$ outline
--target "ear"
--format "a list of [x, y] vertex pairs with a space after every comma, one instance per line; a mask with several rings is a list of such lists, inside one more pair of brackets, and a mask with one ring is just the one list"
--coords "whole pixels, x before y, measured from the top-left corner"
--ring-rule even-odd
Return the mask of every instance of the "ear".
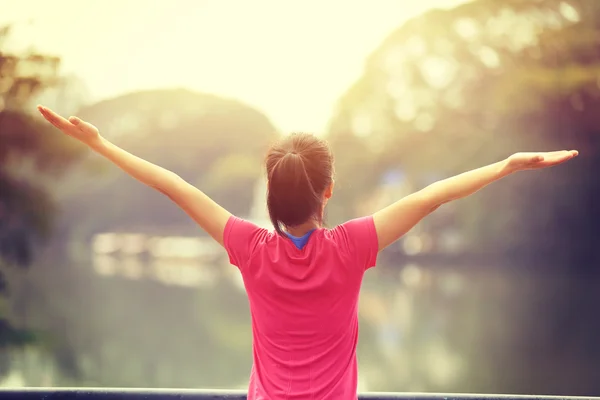
[[333, 191], [335, 185], [335, 181], [333, 179], [332, 181], [328, 188], [325, 190], [324, 197], [328, 200], [332, 197]]

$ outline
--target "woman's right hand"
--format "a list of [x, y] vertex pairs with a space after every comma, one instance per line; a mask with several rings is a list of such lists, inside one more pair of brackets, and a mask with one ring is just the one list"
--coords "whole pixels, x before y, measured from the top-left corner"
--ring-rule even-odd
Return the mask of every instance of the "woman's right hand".
[[76, 117], [71, 117], [67, 119], [61, 116], [44, 106], [38, 105], [38, 110], [46, 120], [64, 133], [80, 141], [89, 146], [93, 146], [101, 141], [101, 137], [97, 128], [88, 122], [83, 121]]

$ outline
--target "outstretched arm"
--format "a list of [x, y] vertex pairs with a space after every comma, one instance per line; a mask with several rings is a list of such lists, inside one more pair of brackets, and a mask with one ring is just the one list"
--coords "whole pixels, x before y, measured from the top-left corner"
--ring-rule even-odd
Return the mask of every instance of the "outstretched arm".
[[111, 161], [120, 168], [134, 178], [166, 195], [188, 214], [203, 229], [218, 242], [223, 246], [223, 234], [225, 226], [231, 214], [195, 187], [184, 180], [175, 173], [140, 158], [122, 149], [103, 138], [96, 127], [75, 117], [67, 119], [42, 106], [37, 106], [43, 117], [64, 133], [79, 140], [96, 152]]
[[491, 183], [518, 171], [545, 168], [560, 164], [578, 155], [578, 151], [558, 151], [547, 153], [517, 153], [503, 161], [480, 168], [434, 183], [423, 189], [404, 198], [377, 212], [373, 216], [379, 242], [379, 250], [383, 249], [404, 235], [426, 216], [437, 209], [443, 204], [451, 201], [466, 197], [478, 191]]

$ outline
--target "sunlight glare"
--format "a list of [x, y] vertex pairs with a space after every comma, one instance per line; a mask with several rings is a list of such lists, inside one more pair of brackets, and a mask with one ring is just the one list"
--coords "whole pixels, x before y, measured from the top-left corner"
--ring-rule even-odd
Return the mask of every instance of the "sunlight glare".
[[405, 21], [430, 8], [455, 6], [465, 0], [424, 0], [417, 2], [390, 0], [377, 0], [356, 2], [307, 0], [302, 2], [283, 2], [275, 0], [255, 0], [250, 2], [238, 0], [202, 1], [190, 0], [154, 1], [150, 7], [146, 0], [106, 0], [101, 2], [21, 0], [4, 9], [0, 23], [16, 23], [12, 47], [35, 48], [61, 56], [63, 61], [62, 71], [80, 76], [96, 101], [139, 90], [160, 88], [181, 87], [237, 99], [254, 106], [265, 113], [283, 131], [301, 130], [323, 132], [338, 99], [362, 73], [365, 59], [388, 35]]

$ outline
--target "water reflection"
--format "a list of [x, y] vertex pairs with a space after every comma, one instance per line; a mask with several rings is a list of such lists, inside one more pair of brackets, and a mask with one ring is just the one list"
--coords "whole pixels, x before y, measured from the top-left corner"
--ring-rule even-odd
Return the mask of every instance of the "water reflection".
[[217, 278], [215, 271], [215, 265], [219, 266], [228, 264], [220, 246], [210, 238], [171, 236], [161, 237], [138, 234], [103, 233], [94, 236], [92, 240], [91, 251], [92, 264], [95, 272], [101, 276], [116, 276], [135, 280], [148, 279], [157, 281], [163, 284], [190, 287], [199, 287], [214, 286]]
[[[368, 352], [372, 362], [361, 357], [361, 370], [365, 370], [365, 378], [361, 384], [363, 390], [428, 390], [453, 387], [453, 383], [464, 381], [469, 375], [464, 354], [449, 341], [445, 331], [449, 329], [451, 314], [464, 311], [445, 303], [465, 296], [469, 283], [463, 274], [447, 270], [442, 273], [416, 264], [409, 264], [402, 266], [382, 266], [368, 274], [361, 297], [360, 311], [363, 328], [373, 335], [361, 341], [361, 354]], [[100, 277], [138, 281], [141, 288], [150, 280], [164, 285], [191, 288], [226, 290], [227, 295], [243, 297], [243, 283], [238, 272], [228, 265], [225, 253], [214, 242], [207, 238], [146, 236], [139, 234], [103, 233], [93, 238], [91, 247], [94, 272]], [[412, 235], [402, 242], [406, 254], [416, 254], [430, 247], [426, 236]], [[226, 315], [230, 312], [218, 297], [209, 295], [206, 300], [216, 315]], [[249, 335], [249, 317], [243, 317], [244, 332]], [[230, 387], [241, 383], [232, 381], [225, 385]], [[239, 350], [246, 353], [250, 351], [249, 347]], [[173, 304], [177, 310], [184, 304]], [[175, 326], [173, 339], [177, 338], [177, 330]], [[162, 368], [177, 368], [176, 364]], [[235, 360], [230, 358], [223, 361], [229, 363]], [[481, 284], [488, 280], [470, 283]], [[141, 352], [150, 350], [141, 348]]]
[[[90, 264], [61, 266], [59, 271], [39, 268], [28, 284], [37, 296], [26, 296], [30, 318], [55, 342], [57, 359], [51, 353], [30, 349], [16, 356], [9, 381], [10, 385], [42, 386], [112, 386], [141, 387], [244, 388], [251, 363], [251, 336], [249, 310], [239, 271], [228, 264], [224, 251], [212, 260], [213, 252], [191, 238], [134, 239], [121, 240], [117, 234], [107, 241], [106, 236], [95, 237], [90, 248]], [[387, 264], [383, 258], [381, 264], [367, 273], [360, 300], [361, 337], [358, 350], [361, 375], [361, 391], [399, 391], [484, 392], [520, 389], [507, 376], [523, 374], [534, 381], [536, 374], [566, 374], [567, 370], [586, 371], [586, 363], [564, 363], [556, 350], [560, 345], [552, 325], [557, 315], [548, 314], [546, 304], [556, 304], [557, 295], [567, 292], [574, 279], [481, 265]], [[167, 251], [150, 251], [158, 243], [171, 243], [174, 248], [189, 245], [188, 257], [175, 257]], [[66, 374], [64, 361], [77, 359], [73, 367], [81, 377], [74, 379]], [[544, 366], [531, 367], [544, 359]], [[47, 305], [35, 304], [38, 297]], [[63, 313], [60, 320], [53, 308]], [[39, 314], [41, 309], [50, 310], [47, 314]]]
[[[447, 339], [444, 330], [448, 328], [449, 316], [454, 310], [437, 306], [443, 300], [464, 296], [465, 277], [458, 273], [439, 274], [415, 264], [407, 264], [401, 268], [393, 267], [381, 267], [382, 271], [374, 271], [367, 276], [361, 296], [360, 309], [362, 329], [369, 332], [360, 344], [361, 361], [360, 366], [365, 373], [360, 390], [430, 390], [434, 388], [451, 387], [454, 382], [459, 382], [468, 375], [464, 357]], [[213, 264], [203, 263], [200, 257], [174, 258], [159, 251], [148, 251], [153, 257], [144, 257], [144, 251], [138, 251], [136, 255], [120, 254], [114, 247], [97, 245], [93, 248], [103, 250], [110, 248], [112, 255], [107, 255], [100, 251], [93, 254], [93, 269], [98, 279], [134, 280], [138, 282], [141, 302], [151, 301], [152, 292], [144, 294], [143, 288], [151, 281], [158, 282], [162, 285], [178, 287], [182, 290], [198, 288], [202, 291], [209, 290], [202, 295], [212, 311], [210, 318], [203, 314], [202, 309], [191, 309], [182, 303], [171, 303], [174, 309], [188, 308], [196, 316], [186, 315], [181, 318], [203, 318], [207, 324], [231, 314], [230, 306], [222, 301], [222, 296], [244, 297], [242, 280], [235, 268], [228, 266], [224, 256]], [[198, 243], [188, 238], [167, 238], [175, 249], [185, 244]], [[243, 326], [244, 334], [250, 335], [249, 320], [247, 315], [235, 322], [238, 327]], [[214, 356], [225, 358], [224, 363], [236, 363], [235, 351]], [[182, 362], [187, 365], [195, 362], [194, 352], [202, 353], [202, 349], [190, 350], [189, 358]], [[162, 368], [171, 369], [179, 368], [177, 364], [168, 364], [169, 356], [165, 355]], [[433, 304], [429, 304], [430, 309], [423, 309], [422, 297], [429, 297]], [[172, 340], [176, 340], [181, 333], [177, 326], [172, 326]], [[231, 387], [244, 383], [233, 380], [226, 383], [223, 387]], [[116, 332], [112, 338], [104, 338], [108, 342], [114, 340], [121, 341], [120, 335]], [[143, 353], [152, 349], [142, 347], [137, 355], [143, 359]], [[248, 355], [250, 346], [238, 350]], [[151, 336], [160, 336], [161, 332], [146, 332]], [[116, 236], [116, 243], [127, 243]], [[152, 318], [152, 313], [149, 309], [147, 318]], [[128, 329], [126, 324], [118, 329]], [[189, 255], [200, 255], [191, 251]], [[235, 344], [227, 341], [226, 346]], [[97, 243], [104, 240], [96, 238]], [[396, 277], [390, 279], [389, 273]], [[364, 358], [366, 352], [369, 359]]]

